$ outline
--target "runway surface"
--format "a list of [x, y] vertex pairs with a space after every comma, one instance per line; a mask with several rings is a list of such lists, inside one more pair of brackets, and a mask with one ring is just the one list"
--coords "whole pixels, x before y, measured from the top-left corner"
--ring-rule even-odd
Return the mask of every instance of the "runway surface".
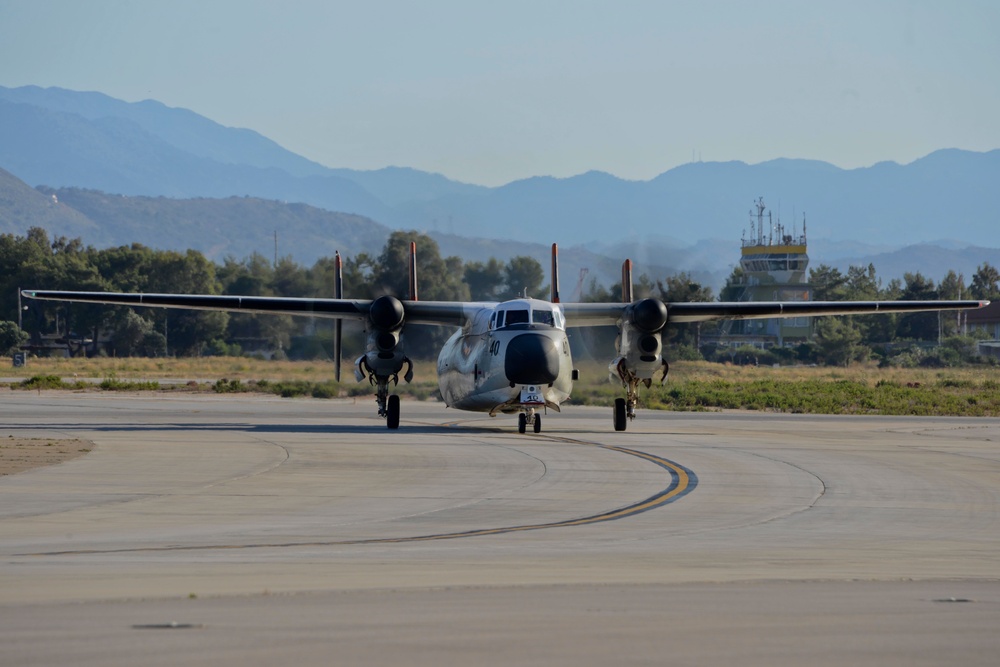
[[997, 664], [1000, 637], [1000, 420], [642, 412], [626, 433], [612, 432], [611, 410], [568, 406], [543, 418], [543, 433], [518, 435], [515, 419], [455, 412], [435, 403], [404, 402], [401, 428], [391, 433], [374, 414], [374, 401], [286, 400], [272, 397], [10, 392], [0, 398], [0, 437], [79, 438], [94, 442], [93, 452], [74, 460], [0, 479], [0, 664], [352, 664], [603, 665], [607, 664], [880, 665]]

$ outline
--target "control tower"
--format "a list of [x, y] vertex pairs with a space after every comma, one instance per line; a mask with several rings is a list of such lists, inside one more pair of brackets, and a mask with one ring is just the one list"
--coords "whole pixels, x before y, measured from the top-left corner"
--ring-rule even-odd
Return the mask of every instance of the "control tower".
[[[744, 283], [739, 301], [810, 301], [810, 288], [806, 281], [808, 263], [805, 216], [803, 216], [801, 235], [793, 228], [790, 232], [766, 210], [762, 197], [755, 202], [756, 213], [751, 211], [749, 238], [745, 231], [742, 239], [740, 264], [744, 275]], [[764, 320], [747, 320], [735, 323], [730, 334], [750, 338], [759, 344], [774, 345], [806, 341], [811, 333], [810, 317]]]

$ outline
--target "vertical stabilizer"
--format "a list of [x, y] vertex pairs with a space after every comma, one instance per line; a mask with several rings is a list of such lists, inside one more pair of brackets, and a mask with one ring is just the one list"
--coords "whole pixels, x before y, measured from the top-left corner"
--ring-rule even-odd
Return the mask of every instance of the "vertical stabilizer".
[[559, 286], [558, 253], [557, 244], [553, 242], [551, 250], [551, 302], [555, 304], [560, 303]]
[[[341, 377], [342, 345], [342, 320], [338, 318], [334, 324], [334, 352], [335, 374], [335, 380], [340, 383]], [[336, 299], [343, 299], [343, 287], [342, 260], [338, 250], [335, 255], [335, 277], [334, 294]]]
[[410, 242], [409, 257], [409, 300], [414, 301], [418, 300], [417, 278], [416, 267], [416, 246], [415, 242]]
[[622, 301], [627, 304], [633, 302], [632, 263], [630, 259], [626, 259], [623, 264], [622, 269]]

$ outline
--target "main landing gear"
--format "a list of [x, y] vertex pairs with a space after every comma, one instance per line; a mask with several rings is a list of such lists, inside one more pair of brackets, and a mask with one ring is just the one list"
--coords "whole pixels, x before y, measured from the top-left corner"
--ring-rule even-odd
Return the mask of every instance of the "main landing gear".
[[387, 428], [393, 430], [398, 429], [400, 418], [400, 400], [398, 395], [394, 394], [389, 395], [389, 378], [385, 377], [376, 377], [375, 382], [377, 389], [377, 396], [378, 412], [379, 416], [385, 418], [387, 423]]
[[400, 418], [400, 399], [398, 395], [393, 394], [388, 397], [386, 408], [386, 413], [387, 427], [393, 430], [398, 429]]
[[531, 408], [525, 413], [523, 412], [518, 415], [518, 432], [522, 434], [526, 433], [528, 424], [531, 424], [535, 434], [540, 433], [541, 429], [541, 415], [537, 414], [533, 408]]
[[[626, 399], [622, 398], [615, 398], [613, 418], [615, 431], [625, 431], [627, 426], [627, 408]], [[634, 419], [634, 410], [632, 415]]]
[[[635, 410], [639, 397], [639, 386], [644, 385], [647, 389], [651, 386], [652, 378], [641, 378], [629, 368], [623, 358], [617, 365], [615, 369], [626, 391], [626, 397], [615, 399], [613, 414], [614, 431], [625, 431], [628, 423], [636, 417]], [[666, 379], [669, 369], [668, 364], [663, 360], [662, 365], [663, 374], [660, 383], [662, 384]]]
[[[389, 393], [389, 383], [393, 382], [397, 386], [399, 381], [398, 372], [390, 375], [378, 374], [371, 370], [363, 356], [358, 363], [360, 369], [368, 374], [369, 381], [376, 386], [376, 397], [379, 416], [386, 419], [387, 428], [393, 430], [398, 429], [400, 420], [400, 399], [398, 395]], [[408, 358], [403, 361], [408, 364], [408, 369], [404, 376], [405, 382], [410, 382], [413, 376], [412, 363]]]

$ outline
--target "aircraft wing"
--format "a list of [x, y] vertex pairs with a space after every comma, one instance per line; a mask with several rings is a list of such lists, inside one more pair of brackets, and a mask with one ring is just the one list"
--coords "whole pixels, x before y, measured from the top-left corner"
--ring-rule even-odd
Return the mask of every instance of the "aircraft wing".
[[[259, 297], [216, 295], [153, 294], [38, 290], [23, 290], [21, 295], [33, 299], [134, 306], [213, 310], [305, 316], [335, 319], [352, 319], [362, 321], [368, 318], [372, 300], [278, 297]], [[468, 302], [403, 301], [407, 323], [461, 327], [477, 310], [494, 305], [489, 303]]]
[[[336, 319], [367, 320], [372, 300], [311, 298], [122, 293], [25, 290], [21, 292], [27, 298], [118, 305], [215, 310], [307, 316]], [[952, 301], [810, 301], [788, 302], [683, 302], [667, 304], [667, 322], [682, 323], [727, 319], [764, 319], [827, 315], [841, 315], [973, 309], [988, 305], [989, 301], [956, 300]], [[493, 307], [493, 303], [477, 302], [403, 301], [407, 323], [452, 326], [461, 326], [482, 308]], [[616, 303], [567, 303], [562, 306], [569, 327], [615, 325], [630, 304]]]
[[566, 327], [573, 327], [614, 325], [622, 318], [624, 310], [631, 304], [619, 303], [564, 303], [560, 304], [566, 320]]
[[844, 315], [886, 313], [902, 313], [949, 310], [974, 309], [988, 305], [989, 301], [959, 300], [946, 301], [935, 300], [931, 301], [811, 301], [789, 302], [696, 302], [674, 303], [668, 305], [668, 322], [682, 323], [724, 319], [760, 319], [783, 318], [823, 315]]
[[[667, 323], [685, 323], [726, 319], [761, 319], [784, 318], [825, 315], [845, 315], [883, 313], [900, 313], [951, 310], [974, 309], [988, 305], [989, 301], [962, 300], [936, 301], [813, 301], [791, 302], [680, 302], [667, 304]], [[630, 304], [616, 303], [567, 303], [561, 305], [569, 327], [615, 325]]]
[[199, 310], [216, 310], [353, 319], [365, 320], [371, 302], [366, 300], [271, 297], [253, 297], [222, 295], [193, 295], [62, 291], [22, 290], [22, 296], [35, 299], [119, 305], [194, 309]]

